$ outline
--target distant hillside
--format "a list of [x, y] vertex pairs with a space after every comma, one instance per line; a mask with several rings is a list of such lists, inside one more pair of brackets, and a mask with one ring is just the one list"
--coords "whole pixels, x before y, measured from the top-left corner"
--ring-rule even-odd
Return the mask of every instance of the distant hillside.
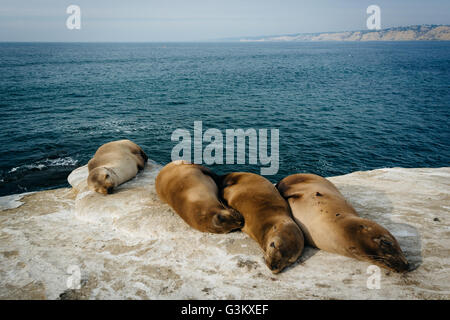
[[253, 42], [261, 42], [265, 41], [272, 42], [297, 41], [405, 41], [426, 40], [450, 41], [450, 25], [415, 25], [417, 26], [396, 27], [379, 30], [367, 30], [355, 31], [337, 32], [315, 33], [305, 33], [282, 35], [226, 39], [230, 41]]

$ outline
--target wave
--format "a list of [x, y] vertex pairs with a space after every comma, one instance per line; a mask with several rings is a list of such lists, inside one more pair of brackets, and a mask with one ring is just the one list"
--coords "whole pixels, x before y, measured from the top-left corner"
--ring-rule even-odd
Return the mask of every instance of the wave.
[[65, 158], [48, 159], [42, 160], [31, 164], [27, 164], [12, 168], [12, 169], [7, 172], [9, 173], [13, 173], [17, 171], [32, 170], [36, 169], [38, 170], [42, 170], [51, 167], [70, 167], [78, 165], [78, 160], [74, 159], [70, 157], [63, 157]]
[[0, 172], [0, 196], [8, 195], [32, 191], [36, 191], [67, 186], [65, 179], [69, 173], [79, 165], [79, 160], [69, 157], [59, 157], [57, 158], [48, 158], [14, 167], [7, 171]]

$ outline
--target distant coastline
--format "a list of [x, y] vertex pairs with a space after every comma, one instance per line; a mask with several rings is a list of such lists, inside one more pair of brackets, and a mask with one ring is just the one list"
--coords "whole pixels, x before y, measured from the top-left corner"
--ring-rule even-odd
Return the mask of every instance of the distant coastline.
[[304, 33], [266, 36], [232, 38], [222, 39], [223, 41], [254, 42], [284, 42], [307, 41], [450, 41], [450, 25], [413, 25], [415, 26], [395, 27], [378, 30], [365, 30], [353, 31], [333, 32], [311, 33]]

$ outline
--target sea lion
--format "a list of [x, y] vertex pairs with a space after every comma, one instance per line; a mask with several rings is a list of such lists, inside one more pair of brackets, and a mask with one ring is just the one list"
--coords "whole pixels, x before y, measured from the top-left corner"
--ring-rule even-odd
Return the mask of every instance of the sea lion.
[[295, 174], [284, 178], [276, 185], [281, 194], [288, 202], [295, 220], [300, 226], [308, 243], [313, 246], [326, 251], [362, 260], [398, 272], [408, 271], [409, 265], [397, 241], [392, 234], [380, 225], [370, 220], [361, 218], [355, 210], [332, 183], [325, 178], [312, 174]]
[[209, 169], [200, 165], [192, 164], [182, 160], [177, 160], [166, 165], [159, 173], [156, 179], [155, 186], [158, 195], [162, 201], [167, 203], [184, 221], [192, 227], [202, 232], [219, 233], [226, 233], [241, 228], [244, 222], [242, 215], [234, 210], [225, 206], [219, 199], [219, 190], [217, 185], [218, 177]]
[[120, 140], [107, 143], [98, 148], [93, 158], [88, 163], [89, 175], [87, 181], [89, 189], [104, 194], [108, 194], [112, 193], [113, 189], [119, 185], [135, 177], [139, 170], [143, 169], [148, 158], [144, 151], [136, 144], [129, 140]]
[[264, 259], [266, 264], [273, 273], [279, 273], [286, 267], [295, 262], [301, 254], [304, 246], [304, 240], [302, 232], [291, 216], [289, 207], [287, 203], [281, 196], [273, 184], [262, 176], [256, 174], [243, 172], [236, 172], [222, 176], [222, 196], [229, 206], [239, 211], [244, 217], [245, 222], [242, 230], [257, 242], [264, 251]]

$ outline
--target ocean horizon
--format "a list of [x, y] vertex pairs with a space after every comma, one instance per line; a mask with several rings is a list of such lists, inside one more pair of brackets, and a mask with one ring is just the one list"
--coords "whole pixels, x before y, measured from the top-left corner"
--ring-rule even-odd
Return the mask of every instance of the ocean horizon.
[[[193, 133], [194, 122], [202, 121], [203, 129], [216, 128], [224, 132], [228, 129], [279, 129], [279, 171], [266, 177], [274, 183], [291, 173], [306, 172], [329, 176], [387, 167], [441, 167], [450, 165], [450, 42], [319, 42], [263, 43], [206, 42], [182, 42], [70, 43], [0, 42], [0, 115], [1, 119], [0, 174], [0, 196], [69, 186], [66, 177], [74, 169], [87, 163], [99, 146], [112, 140], [129, 139], [141, 145], [151, 159], [162, 164], [171, 161], [171, 149], [177, 144], [170, 138], [175, 129], [186, 129]], [[241, 171], [260, 172], [261, 165], [250, 164], [247, 158], [246, 164], [214, 165], [208, 166], [218, 172]]]

